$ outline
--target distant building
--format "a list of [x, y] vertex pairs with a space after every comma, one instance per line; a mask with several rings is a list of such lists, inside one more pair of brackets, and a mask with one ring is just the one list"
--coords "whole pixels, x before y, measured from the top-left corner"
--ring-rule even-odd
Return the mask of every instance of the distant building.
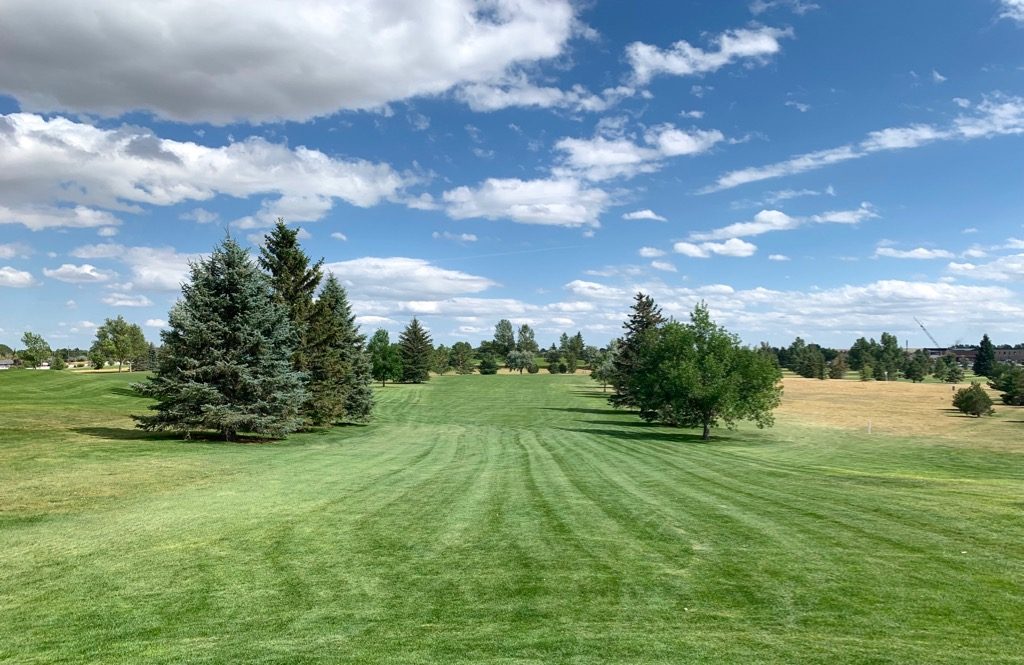
[[9, 359], [0, 359], [0, 370], [8, 370], [14, 366], [14, 361]]
[[1024, 364], [1024, 349], [1017, 348], [1007, 349], [996, 348], [994, 351], [996, 360], [1000, 362], [1006, 362], [1018, 364]]

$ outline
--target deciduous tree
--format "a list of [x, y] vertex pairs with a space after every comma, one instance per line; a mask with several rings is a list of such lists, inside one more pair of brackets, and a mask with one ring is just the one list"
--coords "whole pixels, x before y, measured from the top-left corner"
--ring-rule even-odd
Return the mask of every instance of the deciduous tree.
[[103, 325], [97, 328], [95, 341], [90, 352], [95, 354], [107, 361], [117, 362], [119, 373], [124, 363], [128, 362], [145, 354], [148, 348], [141, 326], [127, 322], [121, 315], [115, 319], [106, 319]]
[[401, 355], [397, 346], [392, 344], [387, 329], [378, 329], [372, 337], [368, 345], [371, 367], [371, 374], [374, 379], [381, 382], [381, 387], [385, 386], [387, 381], [400, 381], [402, 377], [402, 366]]
[[24, 365], [31, 368], [35, 368], [44, 362], [48, 361], [52, 354], [51, 347], [41, 335], [26, 330], [21, 339], [21, 342], [24, 347], [19, 354], [21, 360]]

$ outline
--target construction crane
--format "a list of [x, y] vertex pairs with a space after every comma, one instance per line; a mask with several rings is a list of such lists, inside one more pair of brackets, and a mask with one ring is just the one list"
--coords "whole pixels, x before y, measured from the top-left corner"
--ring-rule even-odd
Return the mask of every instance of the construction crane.
[[914, 317], [914, 320], [924, 332], [934, 345], [935, 348], [942, 348], [938, 342], [927, 329], [921, 321]]

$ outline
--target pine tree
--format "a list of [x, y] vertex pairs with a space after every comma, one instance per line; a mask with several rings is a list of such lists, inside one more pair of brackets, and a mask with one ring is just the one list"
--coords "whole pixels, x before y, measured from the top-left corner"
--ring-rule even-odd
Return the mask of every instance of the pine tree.
[[134, 416], [142, 430], [166, 430], [189, 433], [199, 430], [214, 430], [230, 442], [242, 432], [278, 436], [297, 430], [302, 424], [300, 409], [306, 398], [303, 374], [294, 370], [289, 361], [295, 349], [294, 333], [285, 308], [276, 302], [268, 279], [258, 269], [246, 252], [230, 236], [214, 249], [209, 257], [191, 265], [189, 282], [182, 287], [182, 297], [169, 313], [169, 328], [161, 333], [163, 344], [155, 374], [145, 383], [134, 385], [141, 394], [157, 399], [154, 415]]
[[364, 338], [360, 335], [344, 289], [333, 276], [329, 274], [323, 289], [310, 314], [307, 341], [307, 354], [308, 387], [310, 398], [304, 410], [311, 423], [319, 425], [341, 422], [364, 422], [369, 418], [373, 405], [370, 369], [364, 346]]
[[323, 258], [310, 266], [310, 259], [302, 249], [298, 241], [299, 229], [289, 229], [283, 219], [279, 217], [273, 230], [267, 235], [259, 257], [259, 266], [268, 273], [277, 301], [285, 307], [297, 337], [296, 349], [293, 356], [293, 366], [300, 371], [305, 371], [308, 354], [307, 330], [314, 303], [313, 296], [321, 281]]
[[517, 348], [512, 323], [506, 319], [502, 319], [496, 324], [492, 352], [503, 358], [509, 353]]
[[977, 354], [973, 364], [973, 373], [979, 376], [992, 377], [996, 365], [995, 348], [988, 335], [984, 334], [980, 342]]
[[636, 407], [635, 397], [631, 391], [631, 379], [638, 365], [640, 349], [645, 333], [660, 326], [665, 320], [652, 297], [641, 293], [636, 294], [629, 320], [623, 324], [626, 331], [615, 359], [615, 365], [610, 381], [615, 391], [609, 398], [610, 403], [617, 407]]
[[451, 347], [450, 364], [454, 369], [457, 374], [469, 374], [473, 372], [473, 350], [471, 345], [467, 342], [457, 342]]
[[427, 332], [414, 316], [410, 323], [401, 334], [399, 340], [402, 362], [402, 382], [421, 383], [429, 380], [429, 374], [433, 352], [432, 340]]
[[531, 327], [526, 324], [522, 324], [519, 328], [516, 343], [516, 350], [524, 352], [532, 355], [536, 354], [539, 348], [535, 338], [535, 334]]

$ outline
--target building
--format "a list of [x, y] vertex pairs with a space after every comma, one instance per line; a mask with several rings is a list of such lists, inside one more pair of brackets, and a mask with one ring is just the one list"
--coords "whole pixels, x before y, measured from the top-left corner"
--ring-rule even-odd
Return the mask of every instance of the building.
[[10, 359], [0, 359], [0, 371], [4, 370], [8, 370], [14, 366], [14, 361]]
[[996, 361], [1003, 362], [1018, 364], [1024, 364], [1024, 348], [997, 348], [994, 350]]

